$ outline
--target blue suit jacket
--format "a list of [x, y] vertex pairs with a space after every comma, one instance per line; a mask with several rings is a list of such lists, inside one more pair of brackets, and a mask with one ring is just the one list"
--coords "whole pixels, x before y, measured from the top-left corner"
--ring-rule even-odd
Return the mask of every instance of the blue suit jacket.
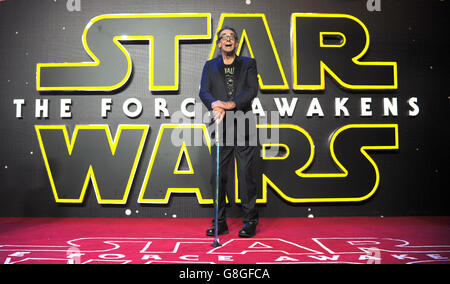
[[[258, 90], [258, 85], [256, 61], [252, 58], [241, 56], [236, 56], [235, 61], [236, 84], [235, 97], [231, 99], [236, 105], [235, 110], [240, 110], [246, 112], [251, 110], [251, 101], [257, 96]], [[230, 101], [227, 94], [224, 78], [223, 60], [221, 56], [220, 56], [206, 62], [203, 69], [199, 95], [203, 103], [210, 111], [212, 110], [211, 105], [215, 100]]]

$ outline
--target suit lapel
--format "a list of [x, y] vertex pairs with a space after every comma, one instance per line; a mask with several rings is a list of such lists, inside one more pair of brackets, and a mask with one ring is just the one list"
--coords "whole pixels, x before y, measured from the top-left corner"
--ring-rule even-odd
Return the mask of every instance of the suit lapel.
[[241, 74], [242, 70], [243, 60], [242, 61], [241, 57], [237, 56], [235, 59], [235, 95], [236, 95], [240, 92], [241, 88], [242, 78], [244, 78], [243, 74]]
[[224, 78], [225, 78], [224, 67], [223, 59], [224, 58], [220, 57], [219, 58], [217, 61], [217, 67], [219, 72], [219, 76], [220, 78], [218, 79], [221, 83], [223, 87], [223, 96], [224, 94], [226, 98], [226, 86]]
[[242, 64], [242, 59], [238, 56], [236, 56], [235, 61], [235, 73], [237, 76], [236, 75], [236, 80], [239, 80], [241, 70]]
[[221, 57], [219, 57], [217, 61], [218, 67], [217, 65], [220, 74], [223, 78], [224, 75], [224, 65], [223, 58]]

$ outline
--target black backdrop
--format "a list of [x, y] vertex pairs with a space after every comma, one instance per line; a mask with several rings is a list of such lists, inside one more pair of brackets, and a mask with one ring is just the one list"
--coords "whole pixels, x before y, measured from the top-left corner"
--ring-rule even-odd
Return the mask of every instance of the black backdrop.
[[[148, 91], [148, 44], [124, 44], [133, 61], [133, 74], [125, 87], [113, 92], [40, 92], [36, 90], [36, 67], [37, 63], [90, 61], [81, 42], [82, 32], [91, 19], [101, 14], [136, 13], [211, 13], [213, 36], [222, 13], [262, 13], [266, 16], [290, 90], [261, 92], [258, 97], [266, 111], [277, 109], [272, 98], [299, 98], [293, 117], [280, 118], [280, 123], [294, 124], [306, 129], [315, 142], [316, 155], [309, 171], [314, 172], [337, 171], [328, 152], [329, 136], [338, 128], [348, 124], [398, 124], [399, 150], [374, 151], [370, 155], [379, 167], [380, 183], [374, 195], [362, 202], [316, 202], [294, 203], [286, 201], [269, 188], [267, 195], [267, 202], [259, 205], [262, 217], [331, 216], [448, 215], [448, 177], [449, 139], [447, 114], [449, 103], [448, 72], [447, 14], [449, 1], [393, 1], [381, 0], [381, 11], [368, 11], [365, 0], [323, 0], [319, 1], [299, 0], [271, 1], [267, 0], [199, 1], [194, 0], [162, 1], [80, 0], [81, 11], [69, 11], [66, 0], [8, 0], [0, 2], [0, 134], [0, 216], [129, 217], [207, 217], [212, 215], [212, 205], [199, 205], [194, 194], [173, 194], [167, 204], [146, 204], [137, 202], [161, 123], [171, 123], [169, 118], [155, 118], [152, 105], [154, 97], [165, 98], [170, 112], [178, 111], [183, 99], [197, 96], [202, 68], [210, 53], [212, 40], [180, 44], [179, 92], [156, 93]], [[56, 203], [54, 197], [35, 130], [35, 125], [66, 125], [71, 134], [77, 125], [108, 124], [113, 134], [120, 124], [136, 124], [151, 125], [126, 203], [118, 205], [98, 204], [93, 187], [89, 185], [83, 202], [79, 204]], [[291, 13], [318, 13], [349, 14], [361, 20], [370, 32], [370, 47], [362, 61], [395, 61], [398, 65], [398, 89], [384, 91], [351, 91], [341, 88], [329, 75], [325, 76], [326, 91], [320, 92], [299, 92], [292, 90], [292, 67], [290, 29]], [[132, 120], [121, 111], [122, 102], [132, 97], [142, 100], [145, 113]], [[334, 117], [334, 97], [348, 97], [349, 117]], [[398, 98], [398, 116], [383, 116], [382, 97]], [[49, 118], [35, 118], [35, 99], [49, 99]], [[59, 105], [60, 99], [72, 98], [72, 118], [60, 118]], [[360, 116], [359, 102], [362, 97], [371, 97], [373, 115], [365, 117]], [[324, 113], [323, 117], [305, 115], [313, 98], [319, 98]], [[99, 115], [101, 98], [112, 98], [114, 110], [104, 119]], [[409, 107], [407, 100], [416, 96], [420, 110], [418, 116], [408, 116]], [[17, 118], [13, 99], [23, 99], [22, 118]], [[230, 202], [230, 216], [240, 216], [240, 206]], [[335, 192], [343, 190], [336, 185]], [[248, 55], [248, 49], [241, 52]], [[169, 177], [160, 176], [163, 181]]]

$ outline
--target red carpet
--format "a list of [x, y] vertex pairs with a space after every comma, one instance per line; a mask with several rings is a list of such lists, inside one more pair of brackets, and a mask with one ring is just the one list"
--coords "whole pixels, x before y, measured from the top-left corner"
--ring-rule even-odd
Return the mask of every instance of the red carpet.
[[214, 249], [211, 245], [213, 238], [205, 237], [205, 231], [210, 224], [210, 219], [125, 219], [89, 218], [0, 218], [0, 263], [10, 264], [21, 263], [218, 263], [222, 264], [321, 263], [379, 263], [383, 264], [430, 263], [450, 263], [450, 217], [335, 217], [333, 218], [261, 218], [256, 237], [249, 239], [238, 238], [237, 234], [242, 224], [240, 219], [228, 219], [230, 233], [220, 237], [221, 247]]

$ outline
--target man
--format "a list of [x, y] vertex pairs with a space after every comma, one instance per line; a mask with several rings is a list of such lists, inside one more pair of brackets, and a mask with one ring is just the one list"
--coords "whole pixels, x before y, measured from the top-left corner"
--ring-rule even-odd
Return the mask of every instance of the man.
[[[217, 46], [220, 50], [220, 56], [206, 62], [203, 69], [199, 96], [206, 107], [214, 113], [214, 122], [222, 124], [223, 136], [231, 135], [230, 131], [236, 132], [236, 122], [225, 125], [228, 120], [224, 119], [225, 115], [231, 111], [241, 111], [246, 112], [251, 111], [251, 102], [258, 92], [258, 86], [256, 61], [250, 57], [237, 56], [235, 52], [238, 45], [238, 35], [232, 27], [224, 27], [218, 33]], [[237, 145], [233, 142], [233, 146], [221, 145], [219, 149], [220, 174], [218, 204], [218, 235], [228, 233], [225, 209], [226, 204], [225, 183], [227, 179], [227, 170], [230, 163], [234, 163], [234, 158], [236, 158], [240, 197], [244, 214], [243, 218], [244, 226], [239, 232], [239, 237], [254, 237], [258, 221], [258, 212], [256, 208], [256, 184], [253, 171], [253, 157], [257, 149], [256, 145]], [[211, 188], [216, 189], [216, 171], [212, 170], [211, 179]], [[216, 151], [212, 151], [212, 169], [216, 168]], [[214, 236], [214, 226], [206, 231], [207, 236]], [[248, 134], [244, 135], [248, 140]], [[223, 137], [223, 141], [227, 140]]]

